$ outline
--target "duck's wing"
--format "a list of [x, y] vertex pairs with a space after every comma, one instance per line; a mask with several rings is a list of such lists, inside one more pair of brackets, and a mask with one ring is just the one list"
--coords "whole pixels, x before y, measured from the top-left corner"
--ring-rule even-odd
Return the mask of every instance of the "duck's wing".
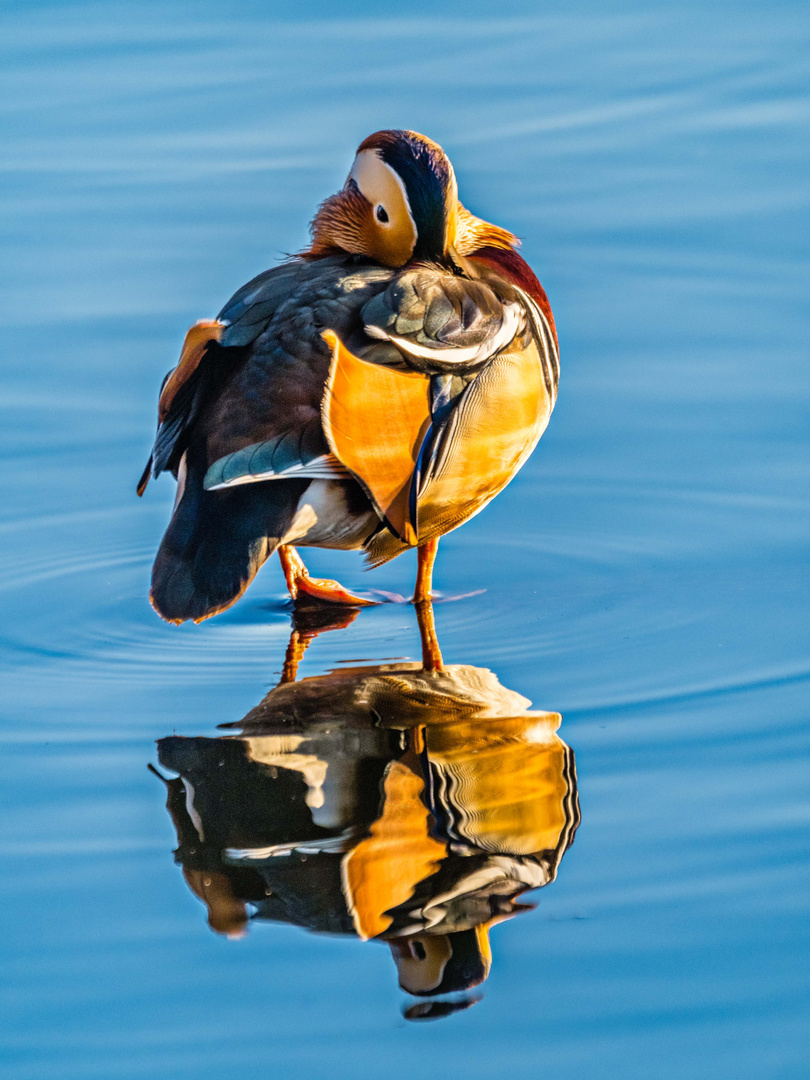
[[176, 471], [185, 448], [186, 437], [195, 420], [226, 377], [245, 356], [245, 350], [256, 341], [295, 285], [302, 272], [301, 263], [289, 262], [268, 270], [247, 283], [228, 301], [215, 320], [201, 320], [187, 332], [178, 364], [164, 379], [158, 403], [158, 429], [151, 455], [137, 488], [138, 495], [142, 495], [151, 476], [157, 477], [165, 469]]
[[170, 467], [183, 431], [190, 425], [199, 409], [210, 373], [211, 365], [203, 362], [208, 355], [209, 346], [218, 342], [225, 327], [216, 320], [198, 322], [187, 333], [177, 366], [168, 373], [163, 382], [158, 403], [158, 427], [154, 445], [137, 487], [137, 495], [142, 497], [150, 478]]
[[[348, 477], [346, 468], [330, 461], [330, 452], [321, 428], [320, 407], [331, 356], [318, 331], [335, 313], [343, 334], [356, 322], [359, 309], [379, 285], [375, 275], [391, 273], [373, 268], [365, 274], [337, 260], [281, 266], [240, 290], [219, 316], [218, 340], [205, 340], [197, 356], [184, 360], [172, 386], [174, 395], [163, 410], [152, 468], [177, 470], [177, 502], [153, 566], [151, 599], [156, 610], [167, 620], [202, 619], [226, 609], [242, 594], [263, 563], [290, 532], [301, 498], [314, 477]], [[355, 488], [364, 519], [369, 508]]]
[[419, 266], [398, 275], [387, 288], [365, 305], [362, 311], [365, 331], [371, 338], [393, 345], [409, 367], [429, 374], [470, 372], [477, 369], [508, 346], [526, 324], [525, 306], [511, 288], [496, 292], [487, 282], [457, 276], [432, 266]]
[[[531, 452], [544, 429], [553, 406], [556, 386], [552, 379], [549, 344], [520, 291], [509, 287], [501, 297], [488, 285], [425, 267], [403, 274], [362, 309], [366, 332], [381, 343], [355, 355], [332, 334], [333, 359], [323, 405], [324, 429], [332, 452], [361, 483], [388, 529], [376, 535], [367, 548], [372, 562], [381, 562], [414, 545], [443, 534], [475, 514], [506, 485]], [[408, 368], [392, 366], [387, 352], [395, 349]]]

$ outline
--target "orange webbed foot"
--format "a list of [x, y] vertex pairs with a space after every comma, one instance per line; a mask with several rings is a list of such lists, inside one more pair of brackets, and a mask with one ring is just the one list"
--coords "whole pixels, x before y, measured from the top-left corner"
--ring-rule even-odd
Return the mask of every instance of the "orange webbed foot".
[[361, 597], [348, 590], [335, 580], [315, 578], [307, 576], [301, 576], [296, 580], [297, 590], [297, 595], [305, 595], [325, 602], [355, 606], [373, 606], [378, 602]]
[[376, 601], [360, 597], [346, 589], [336, 580], [312, 578], [302, 560], [294, 548], [289, 545], [282, 545], [278, 551], [287, 586], [291, 597], [294, 601], [300, 596], [307, 596], [323, 602], [346, 605], [355, 607], [376, 605]]

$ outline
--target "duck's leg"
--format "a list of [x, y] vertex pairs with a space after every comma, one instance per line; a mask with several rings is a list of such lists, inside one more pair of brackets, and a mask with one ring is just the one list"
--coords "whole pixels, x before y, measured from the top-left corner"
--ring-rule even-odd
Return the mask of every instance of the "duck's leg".
[[418, 566], [415, 590], [413, 602], [417, 604], [430, 599], [431, 595], [433, 569], [438, 549], [439, 539], [435, 538], [419, 546], [417, 550]]
[[364, 599], [350, 592], [336, 581], [328, 579], [319, 579], [310, 577], [308, 570], [295, 548], [290, 545], [283, 545], [277, 548], [288, 589], [293, 600], [302, 594], [327, 602], [355, 606], [373, 605], [375, 601]]
[[438, 672], [443, 671], [443, 661], [437, 638], [431, 596], [432, 576], [439, 540], [435, 538], [418, 547], [417, 551], [418, 565], [415, 591], [413, 600], [416, 610], [422, 645], [423, 668], [427, 671]]

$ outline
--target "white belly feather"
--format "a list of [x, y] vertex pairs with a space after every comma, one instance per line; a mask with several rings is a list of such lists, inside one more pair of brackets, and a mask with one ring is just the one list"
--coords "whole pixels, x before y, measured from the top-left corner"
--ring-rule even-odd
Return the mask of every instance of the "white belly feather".
[[300, 500], [291, 527], [280, 543], [348, 550], [360, 549], [379, 523], [377, 516], [370, 508], [365, 512], [358, 513], [352, 510], [347, 495], [348, 484], [341, 481], [316, 479], [312, 481]]

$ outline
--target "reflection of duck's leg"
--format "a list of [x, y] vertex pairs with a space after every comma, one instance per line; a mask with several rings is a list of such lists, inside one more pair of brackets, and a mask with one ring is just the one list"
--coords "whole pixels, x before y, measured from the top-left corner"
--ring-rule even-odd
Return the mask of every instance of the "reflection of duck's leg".
[[429, 598], [415, 603], [416, 612], [422, 644], [422, 657], [424, 670], [431, 672], [443, 672], [443, 661], [436, 633], [432, 602]]
[[432, 579], [433, 569], [438, 549], [439, 538], [435, 538], [419, 546], [417, 550], [418, 564], [416, 584], [413, 601], [417, 604], [424, 601], [429, 601], [431, 597]]
[[293, 629], [290, 638], [286, 652], [280, 681], [279, 685], [295, 681], [299, 664], [310, 643], [317, 635], [317, 631], [307, 632], [300, 632]]
[[290, 596], [294, 601], [301, 593], [319, 600], [333, 603], [364, 606], [374, 604], [375, 601], [364, 599], [350, 592], [335, 580], [312, 578], [296, 549], [290, 545], [283, 545], [277, 548]]
[[293, 627], [286, 652], [280, 684], [294, 682], [296, 678], [298, 666], [309, 645], [320, 633], [332, 630], [345, 628], [352, 623], [358, 614], [358, 608], [326, 608], [319, 604], [308, 603], [306, 598], [296, 601], [292, 617]]

